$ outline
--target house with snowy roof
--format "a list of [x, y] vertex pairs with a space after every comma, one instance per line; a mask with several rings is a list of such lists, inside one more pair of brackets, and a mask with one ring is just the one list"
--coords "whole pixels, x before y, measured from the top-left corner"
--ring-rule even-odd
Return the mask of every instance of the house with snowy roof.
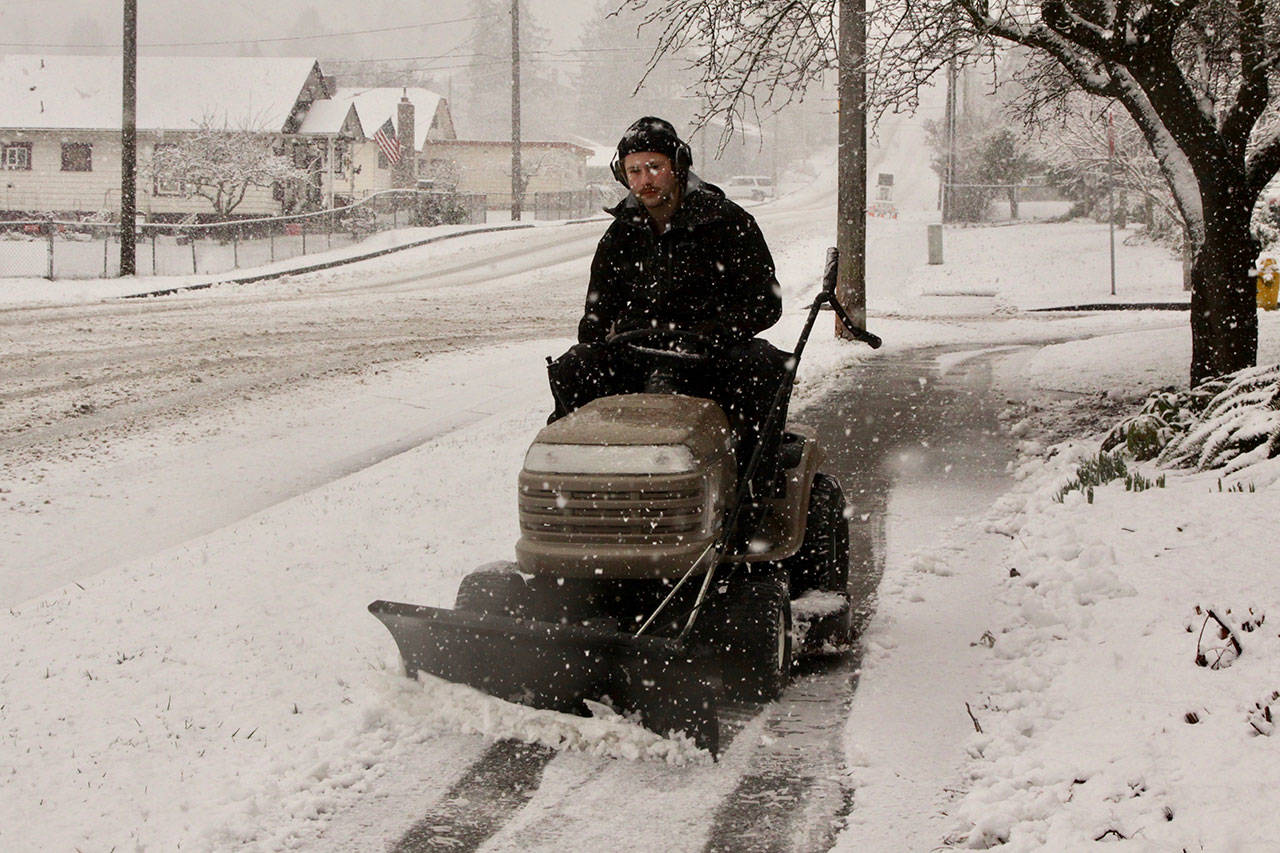
[[[358, 115], [363, 131], [362, 141], [352, 145], [348, 166], [344, 171], [346, 182], [338, 187], [338, 192], [357, 200], [376, 192], [398, 186], [413, 186], [419, 177], [428, 177], [423, 155], [428, 143], [456, 139], [456, 134], [447, 99], [429, 90], [415, 87], [338, 87], [327, 102], [318, 102], [311, 108], [321, 116], [344, 114], [349, 110]], [[380, 144], [374, 137], [389, 121], [391, 146]], [[398, 175], [396, 167], [393, 158], [405, 158]], [[309, 116], [303, 123], [304, 132], [311, 129], [311, 121]]]
[[[490, 209], [511, 205], [511, 142], [503, 140], [457, 140], [448, 101], [436, 93], [416, 87], [338, 87], [314, 58], [139, 56], [137, 70], [137, 211], [154, 222], [213, 215], [209, 201], [186, 192], [181, 184], [149, 179], [146, 167], [155, 151], [206, 125], [256, 132], [310, 175], [288, 186], [252, 187], [234, 211], [237, 216], [260, 216], [331, 207], [394, 187], [443, 187], [488, 196]], [[0, 55], [0, 217], [15, 218], [39, 213], [84, 214], [118, 211], [121, 175], [121, 61], [119, 56]], [[523, 142], [526, 193], [584, 191], [587, 149], [568, 142]]]
[[[346, 151], [365, 140], [358, 115], [350, 106], [328, 105], [335, 87], [314, 58], [140, 56], [137, 67], [137, 105], [138, 211], [153, 219], [210, 213], [208, 201], [185, 194], [180, 186], [161, 186], [145, 178], [145, 165], [155, 149], [199, 128], [202, 123], [257, 132], [314, 174], [302, 187], [252, 187], [236, 214], [271, 215], [288, 206], [322, 206], [342, 182]], [[87, 213], [118, 210], [121, 175], [121, 60], [119, 56], [11, 55], [0, 56], [0, 211], [19, 214], [46, 211]]]
[[[337, 88], [330, 106], [318, 101], [312, 110], [331, 109], [341, 113], [348, 105], [357, 112], [364, 131], [364, 141], [353, 145], [347, 187], [337, 191], [358, 200], [378, 191], [401, 186], [417, 186], [485, 196], [490, 210], [511, 208], [511, 143], [507, 140], [458, 140], [448, 100], [427, 89], [411, 87]], [[522, 141], [522, 165], [528, 194], [582, 192], [586, 189], [585, 166], [591, 150], [568, 141]], [[386, 146], [377, 144], [374, 134], [389, 123], [387, 135], [398, 141], [389, 154]], [[411, 146], [413, 159], [392, 163], [392, 155], [406, 156]]]

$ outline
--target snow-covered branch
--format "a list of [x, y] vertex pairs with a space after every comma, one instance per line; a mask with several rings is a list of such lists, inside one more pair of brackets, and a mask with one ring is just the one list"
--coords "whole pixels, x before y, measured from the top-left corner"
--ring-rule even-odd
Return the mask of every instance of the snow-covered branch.
[[1273, 120], [1255, 144], [1246, 162], [1246, 180], [1250, 197], [1256, 198], [1280, 170], [1280, 123], [1273, 115]]

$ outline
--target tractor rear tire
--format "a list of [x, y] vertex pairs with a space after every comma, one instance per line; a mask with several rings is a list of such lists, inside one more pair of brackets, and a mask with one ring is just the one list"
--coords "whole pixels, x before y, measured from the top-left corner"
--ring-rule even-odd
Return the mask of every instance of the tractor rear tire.
[[817, 473], [812, 483], [803, 543], [797, 553], [782, 562], [789, 575], [793, 591], [798, 595], [813, 589], [847, 594], [849, 571], [849, 521], [845, 514], [846, 504], [839, 481], [829, 475]]
[[793, 639], [790, 600], [785, 574], [775, 571], [770, 579], [738, 581], [729, 592], [725, 607], [727, 637], [720, 648], [725, 688], [730, 697], [737, 700], [767, 702], [777, 698], [785, 687], [790, 677], [793, 655]]
[[486, 565], [466, 575], [461, 582], [455, 598], [455, 609], [487, 615], [495, 615], [517, 618], [524, 616], [528, 604], [529, 592], [525, 579], [514, 569], [514, 563], [499, 562]]

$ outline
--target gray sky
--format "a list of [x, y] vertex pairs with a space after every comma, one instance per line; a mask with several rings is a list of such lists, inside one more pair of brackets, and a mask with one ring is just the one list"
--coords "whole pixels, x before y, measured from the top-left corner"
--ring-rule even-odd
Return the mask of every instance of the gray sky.
[[[468, 0], [368, 0], [358, 3], [317, 0], [227, 0], [194, 4], [191, 0], [138, 0], [140, 50], [145, 53], [238, 54], [243, 44], [207, 44], [211, 42], [255, 41], [261, 54], [362, 58], [441, 57], [415, 60], [446, 78], [459, 60], [449, 61], [447, 54], [465, 54], [468, 35], [475, 23], [476, 5]], [[45, 45], [99, 44], [119, 45], [121, 36], [122, 3], [118, 0], [0, 0], [0, 52], [41, 52]], [[596, 0], [525, 0], [529, 11], [551, 39], [551, 48], [575, 47], [582, 20], [596, 8]], [[425, 26], [328, 38], [292, 39], [305, 33], [348, 33], [429, 23]]]

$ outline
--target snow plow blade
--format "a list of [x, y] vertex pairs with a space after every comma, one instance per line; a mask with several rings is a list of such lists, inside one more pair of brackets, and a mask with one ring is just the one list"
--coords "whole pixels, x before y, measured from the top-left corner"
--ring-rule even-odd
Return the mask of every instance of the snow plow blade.
[[367, 608], [384, 623], [392, 635], [410, 676], [421, 670], [451, 682], [462, 683], [499, 698], [538, 708], [585, 715], [584, 699], [603, 701], [606, 697], [620, 713], [637, 712], [644, 727], [663, 735], [682, 731], [699, 746], [717, 754], [719, 730], [715, 703], [720, 691], [720, 675], [710, 655], [697, 653], [668, 638], [630, 635], [587, 625], [561, 624], [377, 600]]

